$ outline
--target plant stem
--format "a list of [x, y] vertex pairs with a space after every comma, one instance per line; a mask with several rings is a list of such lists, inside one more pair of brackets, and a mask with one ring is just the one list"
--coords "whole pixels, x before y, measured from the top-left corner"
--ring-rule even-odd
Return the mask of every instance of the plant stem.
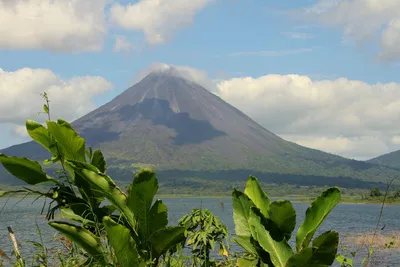
[[378, 219], [374, 232], [373, 237], [372, 237], [368, 251], [368, 255], [367, 259], [366, 264], [365, 266], [368, 267], [370, 262], [371, 255], [370, 250], [371, 252], [371, 246], [373, 245], [380, 222], [382, 217], [386, 199], [390, 188], [395, 178], [393, 178], [387, 185], [387, 186], [383, 200], [378, 218]]
[[12, 241], [15, 252], [15, 254], [19, 263], [20, 263], [20, 266], [24, 266], [23, 260], [21, 256], [18, 248], [18, 244], [14, 234], [11, 228], [12, 227], [7, 227], [8, 229], [8, 233], [9, 231], [10, 238]]

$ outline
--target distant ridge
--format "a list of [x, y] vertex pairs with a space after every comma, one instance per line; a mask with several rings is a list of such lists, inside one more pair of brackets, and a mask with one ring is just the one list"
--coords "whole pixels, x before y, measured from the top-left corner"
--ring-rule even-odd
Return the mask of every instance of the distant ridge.
[[374, 158], [367, 161], [369, 163], [374, 164], [387, 166], [392, 167], [398, 169], [400, 169], [400, 150], [397, 150]]

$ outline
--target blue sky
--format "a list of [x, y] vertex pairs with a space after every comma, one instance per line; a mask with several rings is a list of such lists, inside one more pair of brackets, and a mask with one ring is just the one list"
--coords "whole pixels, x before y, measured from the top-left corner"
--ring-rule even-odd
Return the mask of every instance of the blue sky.
[[[216, 88], [210, 89], [248, 114], [268, 129], [289, 140], [308, 146], [353, 158], [365, 159], [400, 148], [400, 129], [397, 122], [400, 111], [396, 104], [400, 87], [400, 37], [400, 4], [387, 0], [380, 0], [379, 8], [360, 0], [352, 0], [346, 5], [343, 1], [291, 0], [286, 1], [194, 0], [160, 0], [158, 5], [154, 0], [131, 1], [79, 0], [65, 9], [72, 0], [61, 0], [54, 2], [47, 0], [25, 0], [12, 2], [0, 0], [0, 49], [0, 92], [2, 96], [0, 111], [0, 149], [27, 140], [22, 124], [27, 117], [42, 120], [37, 115], [41, 105], [39, 91], [47, 91], [54, 100], [54, 114], [72, 120], [105, 103], [130, 86], [140, 72], [157, 62], [190, 67], [193, 74], [214, 82]], [[63, 99], [64, 105], [56, 107]]]

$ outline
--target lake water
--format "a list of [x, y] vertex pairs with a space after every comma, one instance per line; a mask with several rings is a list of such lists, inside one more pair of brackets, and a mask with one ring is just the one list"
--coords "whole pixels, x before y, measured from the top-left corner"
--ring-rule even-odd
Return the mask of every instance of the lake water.
[[[38, 224], [45, 238], [45, 242], [49, 242], [56, 232], [48, 226], [43, 216], [39, 216], [45, 200], [41, 199], [33, 203], [34, 199], [0, 198], [0, 242], [0, 246], [6, 253], [10, 254], [12, 245], [7, 232], [7, 226], [11, 226], [17, 238], [22, 244], [21, 254], [28, 254], [33, 248], [23, 241], [30, 240], [40, 240], [36, 231], [36, 223]], [[355, 235], [374, 231], [380, 210], [381, 205], [339, 204], [330, 214], [318, 231], [318, 234], [331, 229], [337, 231], [343, 236], [349, 233], [354, 236]], [[181, 217], [192, 209], [202, 207], [211, 210], [215, 215], [219, 216], [222, 222], [226, 224], [231, 233], [234, 233], [232, 202], [229, 198], [220, 199], [212, 198], [197, 199], [193, 198], [178, 198], [168, 199], [168, 198], [163, 200], [169, 209], [169, 218], [170, 224], [176, 224]], [[400, 206], [391, 205], [385, 206], [378, 233], [400, 232]], [[392, 249], [378, 252], [385, 258], [385, 266], [399, 266], [400, 258], [400, 252]], [[304, 217], [305, 212], [309, 204], [305, 203], [294, 203], [297, 215], [297, 228]], [[242, 251], [238, 246], [231, 245], [232, 250], [237, 251]], [[358, 246], [348, 245], [350, 251]], [[359, 263], [362, 256], [362, 250], [360, 255], [357, 259]], [[224, 208], [221, 207], [220, 200], [224, 201]], [[384, 226], [384, 230], [380, 230]]]

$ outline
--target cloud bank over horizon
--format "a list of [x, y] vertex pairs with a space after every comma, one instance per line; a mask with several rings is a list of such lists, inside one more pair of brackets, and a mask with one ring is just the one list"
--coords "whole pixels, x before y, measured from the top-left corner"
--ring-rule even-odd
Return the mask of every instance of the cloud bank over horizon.
[[308, 76], [293, 74], [282, 75], [274, 74], [268, 74], [258, 77], [237, 77], [222, 79], [211, 79], [210, 74], [206, 71], [187, 66], [181, 66], [162, 63], [155, 63], [143, 71], [134, 81], [137, 82], [146, 75], [153, 71], [163, 71], [174, 69], [183, 77], [201, 85], [245, 113], [260, 124], [283, 138], [301, 145], [325, 151], [351, 158], [365, 160], [400, 148], [400, 127], [396, 121], [400, 114], [400, 83], [381, 83], [371, 84], [357, 80], [351, 80], [344, 77], [333, 79], [314, 80]]
[[25, 121], [31, 119], [42, 122], [46, 119], [46, 116], [38, 114], [43, 111], [43, 107], [44, 101], [41, 96], [41, 93], [45, 92], [49, 95], [51, 112], [54, 119], [61, 117], [68, 121], [72, 121], [86, 114], [96, 108], [93, 98], [106, 92], [113, 88], [112, 84], [100, 76], [83, 76], [64, 79], [47, 69], [37, 69], [25, 68], [14, 71], [6, 71], [0, 68], [0, 93], [2, 97], [0, 99], [0, 125], [7, 125], [12, 127], [15, 133], [26, 138]]
[[[351, 80], [343, 77], [331, 80], [314, 80], [307, 76], [292, 74], [283, 75], [269, 74], [258, 77], [238, 77], [222, 79], [211, 79], [211, 75], [206, 71], [191, 67], [161, 63], [154, 63], [143, 70], [135, 79], [134, 84], [153, 71], [175, 70], [177, 75], [199, 84], [242, 111], [264, 127], [285, 139], [307, 147], [313, 148], [355, 159], [365, 160], [400, 148], [400, 126], [396, 120], [400, 115], [400, 83], [383, 83], [369, 84], [363, 81]], [[39, 95], [42, 91], [47, 91], [52, 101], [53, 114], [71, 121], [96, 108], [92, 98], [111, 89], [112, 85], [102, 77], [77, 77], [70, 79], [63, 79], [49, 70], [25, 68], [14, 72], [0, 71], [0, 91], [4, 97], [0, 100], [0, 124], [14, 124], [16, 133], [24, 134], [23, 124], [26, 118], [37, 118], [37, 112], [41, 110], [43, 102]], [[15, 106], [24, 107], [16, 111]], [[13, 92], [7, 88], [14, 88]]]

